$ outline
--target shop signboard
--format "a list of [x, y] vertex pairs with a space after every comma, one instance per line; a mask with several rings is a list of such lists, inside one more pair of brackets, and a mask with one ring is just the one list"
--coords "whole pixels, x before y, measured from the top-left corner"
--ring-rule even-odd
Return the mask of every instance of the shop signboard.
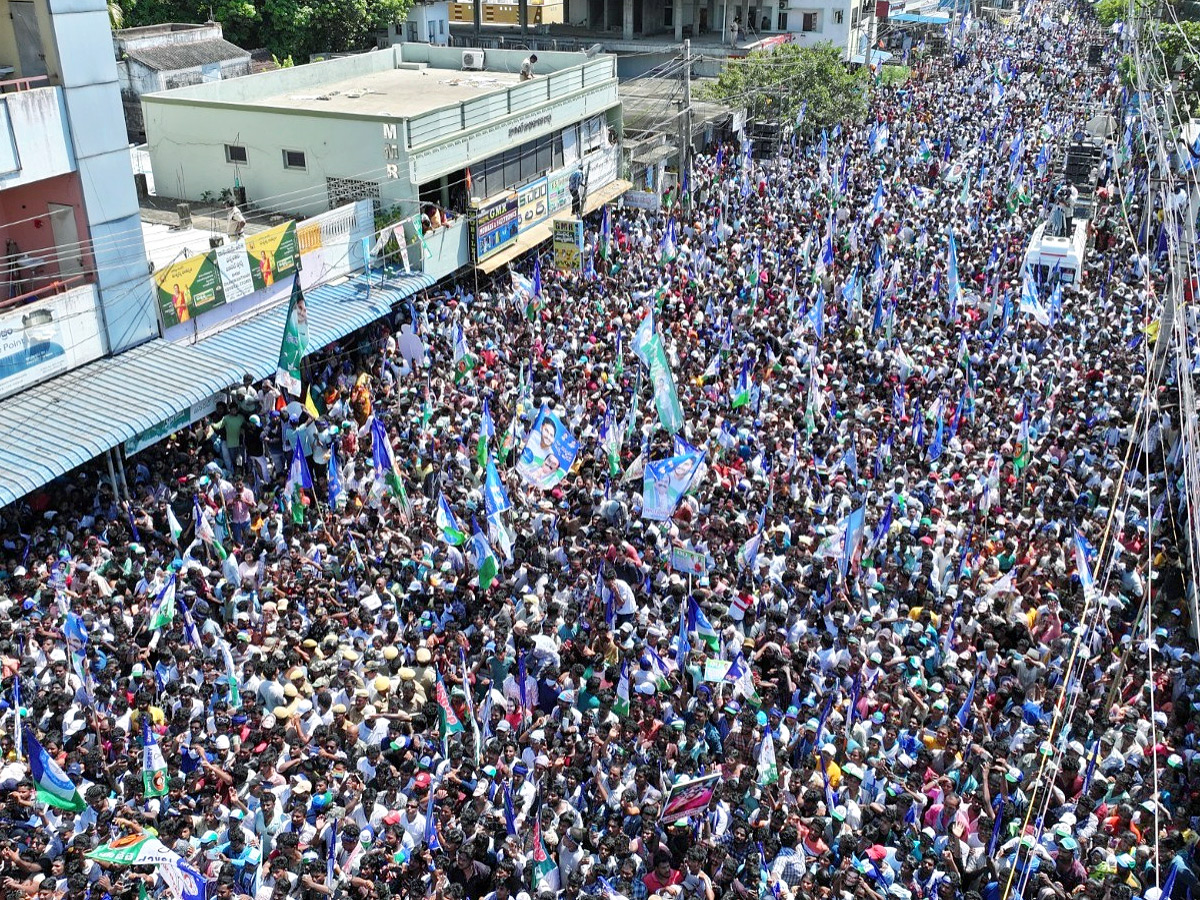
[[470, 218], [470, 235], [476, 263], [482, 261], [515, 241], [519, 230], [519, 215], [518, 198], [516, 192], [510, 191], [485, 202], [472, 211]]

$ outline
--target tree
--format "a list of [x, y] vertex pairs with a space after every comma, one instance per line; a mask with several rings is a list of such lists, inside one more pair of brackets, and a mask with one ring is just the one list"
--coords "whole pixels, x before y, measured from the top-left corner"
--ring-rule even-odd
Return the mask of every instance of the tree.
[[344, 52], [369, 49], [374, 46], [373, 33], [404, 21], [413, 0], [124, 0], [124, 17], [127, 27], [168, 22], [203, 22], [211, 16], [223, 25], [225, 39], [248, 49], [267, 48], [274, 56], [306, 62], [311, 54], [322, 52]]
[[842, 122], [861, 121], [867, 110], [866, 94], [869, 76], [865, 67], [849, 68], [843, 60], [841, 50], [828, 42], [809, 47], [788, 43], [766, 50], [754, 50], [744, 59], [729, 59], [716, 81], [698, 91], [702, 98], [737, 106], [745, 106], [749, 118], [761, 121], [779, 121], [785, 124], [793, 124], [803, 104], [805, 111], [803, 129], [810, 132]]
[[1098, 19], [1104, 26], [1111, 26], [1117, 21], [1126, 19], [1128, 8], [1127, 0], [1099, 0], [1093, 8]]

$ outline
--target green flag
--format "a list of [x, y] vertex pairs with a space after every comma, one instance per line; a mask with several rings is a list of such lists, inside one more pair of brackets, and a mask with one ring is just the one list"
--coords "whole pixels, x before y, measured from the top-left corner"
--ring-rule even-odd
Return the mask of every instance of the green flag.
[[301, 362], [307, 351], [308, 343], [308, 320], [306, 304], [301, 287], [298, 272], [294, 279], [277, 366], [276, 383], [293, 396], [301, 396]]
[[175, 610], [176, 578], [175, 574], [171, 573], [166, 584], [160, 591], [156, 598], [151, 614], [149, 629], [156, 630], [168, 625], [174, 620]]

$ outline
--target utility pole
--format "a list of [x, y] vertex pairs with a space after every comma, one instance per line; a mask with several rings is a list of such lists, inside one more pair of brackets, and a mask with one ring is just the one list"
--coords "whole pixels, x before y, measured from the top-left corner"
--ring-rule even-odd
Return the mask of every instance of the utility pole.
[[683, 106], [680, 117], [679, 147], [679, 175], [681, 198], [684, 182], [688, 181], [689, 204], [691, 192], [696, 188], [690, 182], [689, 178], [692, 137], [691, 67], [690, 46], [690, 39], [684, 39], [684, 63], [681, 71], [683, 95]]

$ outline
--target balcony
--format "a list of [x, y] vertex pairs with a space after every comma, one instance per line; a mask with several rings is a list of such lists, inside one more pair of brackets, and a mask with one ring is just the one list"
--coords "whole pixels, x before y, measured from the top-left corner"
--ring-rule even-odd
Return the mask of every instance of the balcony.
[[0, 191], [29, 184], [73, 172], [76, 166], [61, 88], [50, 84], [45, 76], [0, 82]]

